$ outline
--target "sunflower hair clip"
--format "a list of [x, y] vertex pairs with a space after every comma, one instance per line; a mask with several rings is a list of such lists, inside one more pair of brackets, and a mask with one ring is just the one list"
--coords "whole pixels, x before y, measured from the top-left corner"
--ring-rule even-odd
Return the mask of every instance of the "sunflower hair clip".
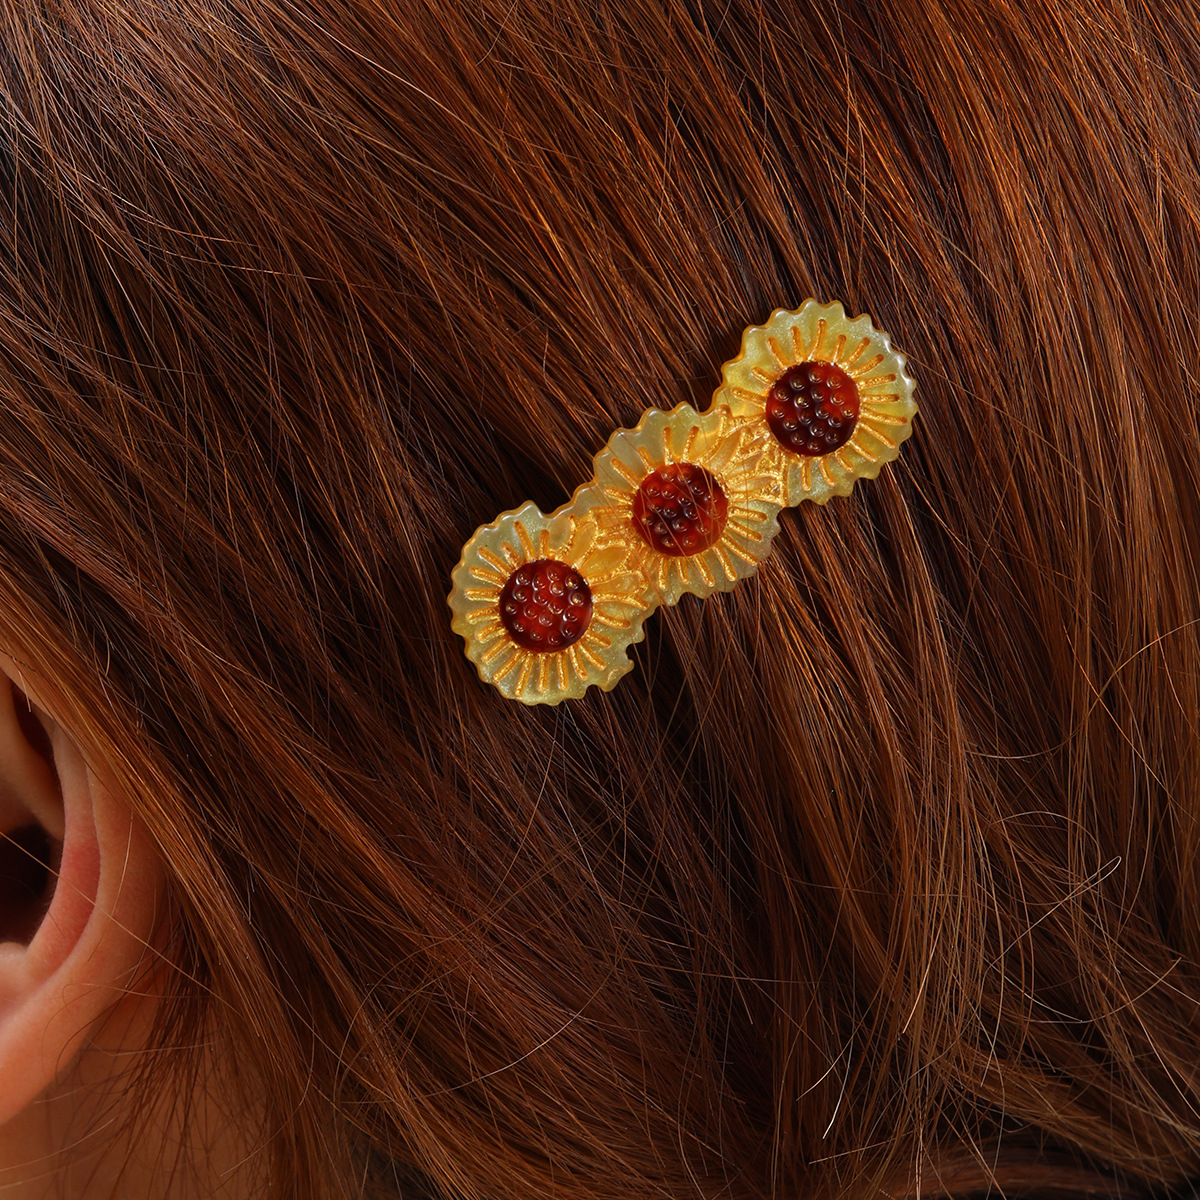
[[452, 625], [482, 680], [524, 704], [553, 704], [580, 697], [592, 685], [608, 692], [633, 666], [628, 649], [643, 637], [643, 622], [661, 605], [675, 605], [685, 593], [704, 597], [734, 588], [768, 555], [782, 508], [850, 493], [857, 478], [875, 478], [912, 432], [914, 381], [907, 375], [905, 359], [865, 314], [850, 319], [839, 302], [822, 305], [810, 298], [799, 310], [776, 309], [765, 325], [745, 329], [739, 356], [726, 363], [708, 409], [700, 413], [685, 402], [669, 412], [649, 408], [634, 428], [617, 430], [593, 461], [593, 478], [548, 517], [529, 501], [475, 531], [452, 574]]

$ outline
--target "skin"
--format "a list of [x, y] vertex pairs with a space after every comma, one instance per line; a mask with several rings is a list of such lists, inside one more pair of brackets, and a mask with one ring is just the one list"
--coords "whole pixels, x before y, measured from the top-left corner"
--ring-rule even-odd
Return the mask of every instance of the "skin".
[[[0, 981], [0, 1194], [7, 1200], [136, 1196], [151, 1200], [200, 1196], [230, 1198], [250, 1194], [251, 1158], [234, 1143], [237, 1122], [221, 1111], [218, 1086], [201, 1086], [184, 1128], [166, 1097], [150, 1110], [134, 1138], [119, 1135], [133, 1097], [128, 1082], [150, 1037], [155, 1013], [170, 974], [155, 952], [161, 939], [166, 879], [150, 838], [69, 731], [67, 710], [51, 686], [4, 653], [0, 658], [0, 775], [0, 833], [40, 824], [61, 862], [46, 911], [7, 890], [0, 895]], [[51, 761], [21, 728], [8, 680], [23, 690], [49, 739]], [[201, 1079], [215, 1077], [215, 1059], [201, 1063]]]

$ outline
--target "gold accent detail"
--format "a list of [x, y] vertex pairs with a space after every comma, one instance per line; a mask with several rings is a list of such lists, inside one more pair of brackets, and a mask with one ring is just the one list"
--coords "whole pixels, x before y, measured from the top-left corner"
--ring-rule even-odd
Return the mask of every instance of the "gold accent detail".
[[870, 337], [863, 337], [854, 351], [849, 358], [844, 361], [841, 365], [843, 369], [848, 369], [861, 355], [868, 347], [871, 341]]
[[535, 659], [532, 654], [527, 654], [522, 661], [517, 687], [517, 693], [524, 692], [527, 688], [530, 676], [534, 667]]
[[527, 561], [533, 561], [538, 557], [532, 541], [526, 528], [523, 522], [519, 521], [514, 521], [514, 529], [519, 539]]
[[501, 651], [511, 647], [512, 643], [501, 641], [494, 644], [482, 657], [481, 662], [488, 663], [494, 659]]
[[877, 366], [884, 358], [883, 354], [879, 353], [867, 362], [849, 373], [857, 381], [861, 375]]
[[492, 681], [497, 683], [505, 678], [512, 670], [521, 658], [521, 654], [514, 649], [514, 653], [511, 656], [492, 677]]
[[[509, 570], [509, 564], [485, 547], [480, 547], [478, 553], [480, 558], [497, 572], [504, 573]], [[507, 575], [502, 573], [502, 582], [506, 581]]]
[[[895, 449], [898, 443], [878, 429], [874, 427], [873, 422], [863, 421], [856, 430], [856, 437], [859, 431], [868, 433], [889, 449]], [[871, 458], [872, 462], [876, 461], [876, 458]], [[866, 451], [861, 452], [866, 456]]]
[[878, 456], [873, 454], [861, 445], [857, 440], [859, 429], [856, 429], [855, 434], [845, 445], [852, 448], [858, 454], [869, 462], [874, 463], [878, 461]]
[[604, 664], [600, 658], [593, 654], [583, 642], [576, 643], [576, 647], [584, 658], [597, 669], [603, 669]]

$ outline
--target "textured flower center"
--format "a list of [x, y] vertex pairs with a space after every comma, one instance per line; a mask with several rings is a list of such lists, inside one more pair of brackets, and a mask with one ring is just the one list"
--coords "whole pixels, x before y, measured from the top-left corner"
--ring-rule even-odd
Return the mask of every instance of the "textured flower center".
[[857, 386], [847, 373], [832, 363], [810, 361], [793, 366], [783, 373], [771, 388], [767, 398], [766, 417], [772, 433], [782, 445], [793, 452], [807, 456], [820, 456], [836, 450], [849, 440], [859, 416], [860, 404]]
[[523, 564], [509, 577], [500, 594], [499, 611], [501, 621], [513, 640], [524, 649], [536, 652], [554, 652], [572, 645], [584, 635], [592, 619], [593, 605], [591, 590], [579, 572], [558, 560], [544, 559]]
[[661, 554], [673, 556], [690, 556], [707, 549], [720, 539], [728, 517], [728, 500], [716, 478], [703, 467], [690, 463], [669, 464], [649, 474], [641, 483], [632, 503], [632, 517], [635, 528], [650, 546]]

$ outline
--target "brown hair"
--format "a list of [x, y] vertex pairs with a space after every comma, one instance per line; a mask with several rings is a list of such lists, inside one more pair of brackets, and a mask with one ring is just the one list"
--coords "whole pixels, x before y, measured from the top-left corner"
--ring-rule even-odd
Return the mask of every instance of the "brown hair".
[[[800, 1197], [1015, 1190], [1146, 1190], [1200, 1173], [1200, 857], [1200, 513], [1196, 314], [1200, 305], [1200, 10], [1189, 0], [777, 4], [751, 0], [479, 0], [453, 5], [365, 0], [63, 0], [0, 9], [0, 637], [66, 687], [163, 854], [172, 884], [174, 985], [140, 1086], [186, 1088], [198, 1039], [215, 1035], [261, 1127], [265, 1196], [357, 1195], [366, 1155], [410, 1195], [618, 1200], [647, 1196]], [[549, 510], [569, 496], [612, 429], [684, 399], [704, 406], [746, 326], [811, 295], [869, 313], [907, 355], [922, 413], [899, 462], [846, 499], [787, 511], [770, 560], [733, 593], [659, 612], [619, 688], [551, 709], [523, 709], [480, 684], [448, 626], [449, 572], [474, 527], [528, 498]]]

